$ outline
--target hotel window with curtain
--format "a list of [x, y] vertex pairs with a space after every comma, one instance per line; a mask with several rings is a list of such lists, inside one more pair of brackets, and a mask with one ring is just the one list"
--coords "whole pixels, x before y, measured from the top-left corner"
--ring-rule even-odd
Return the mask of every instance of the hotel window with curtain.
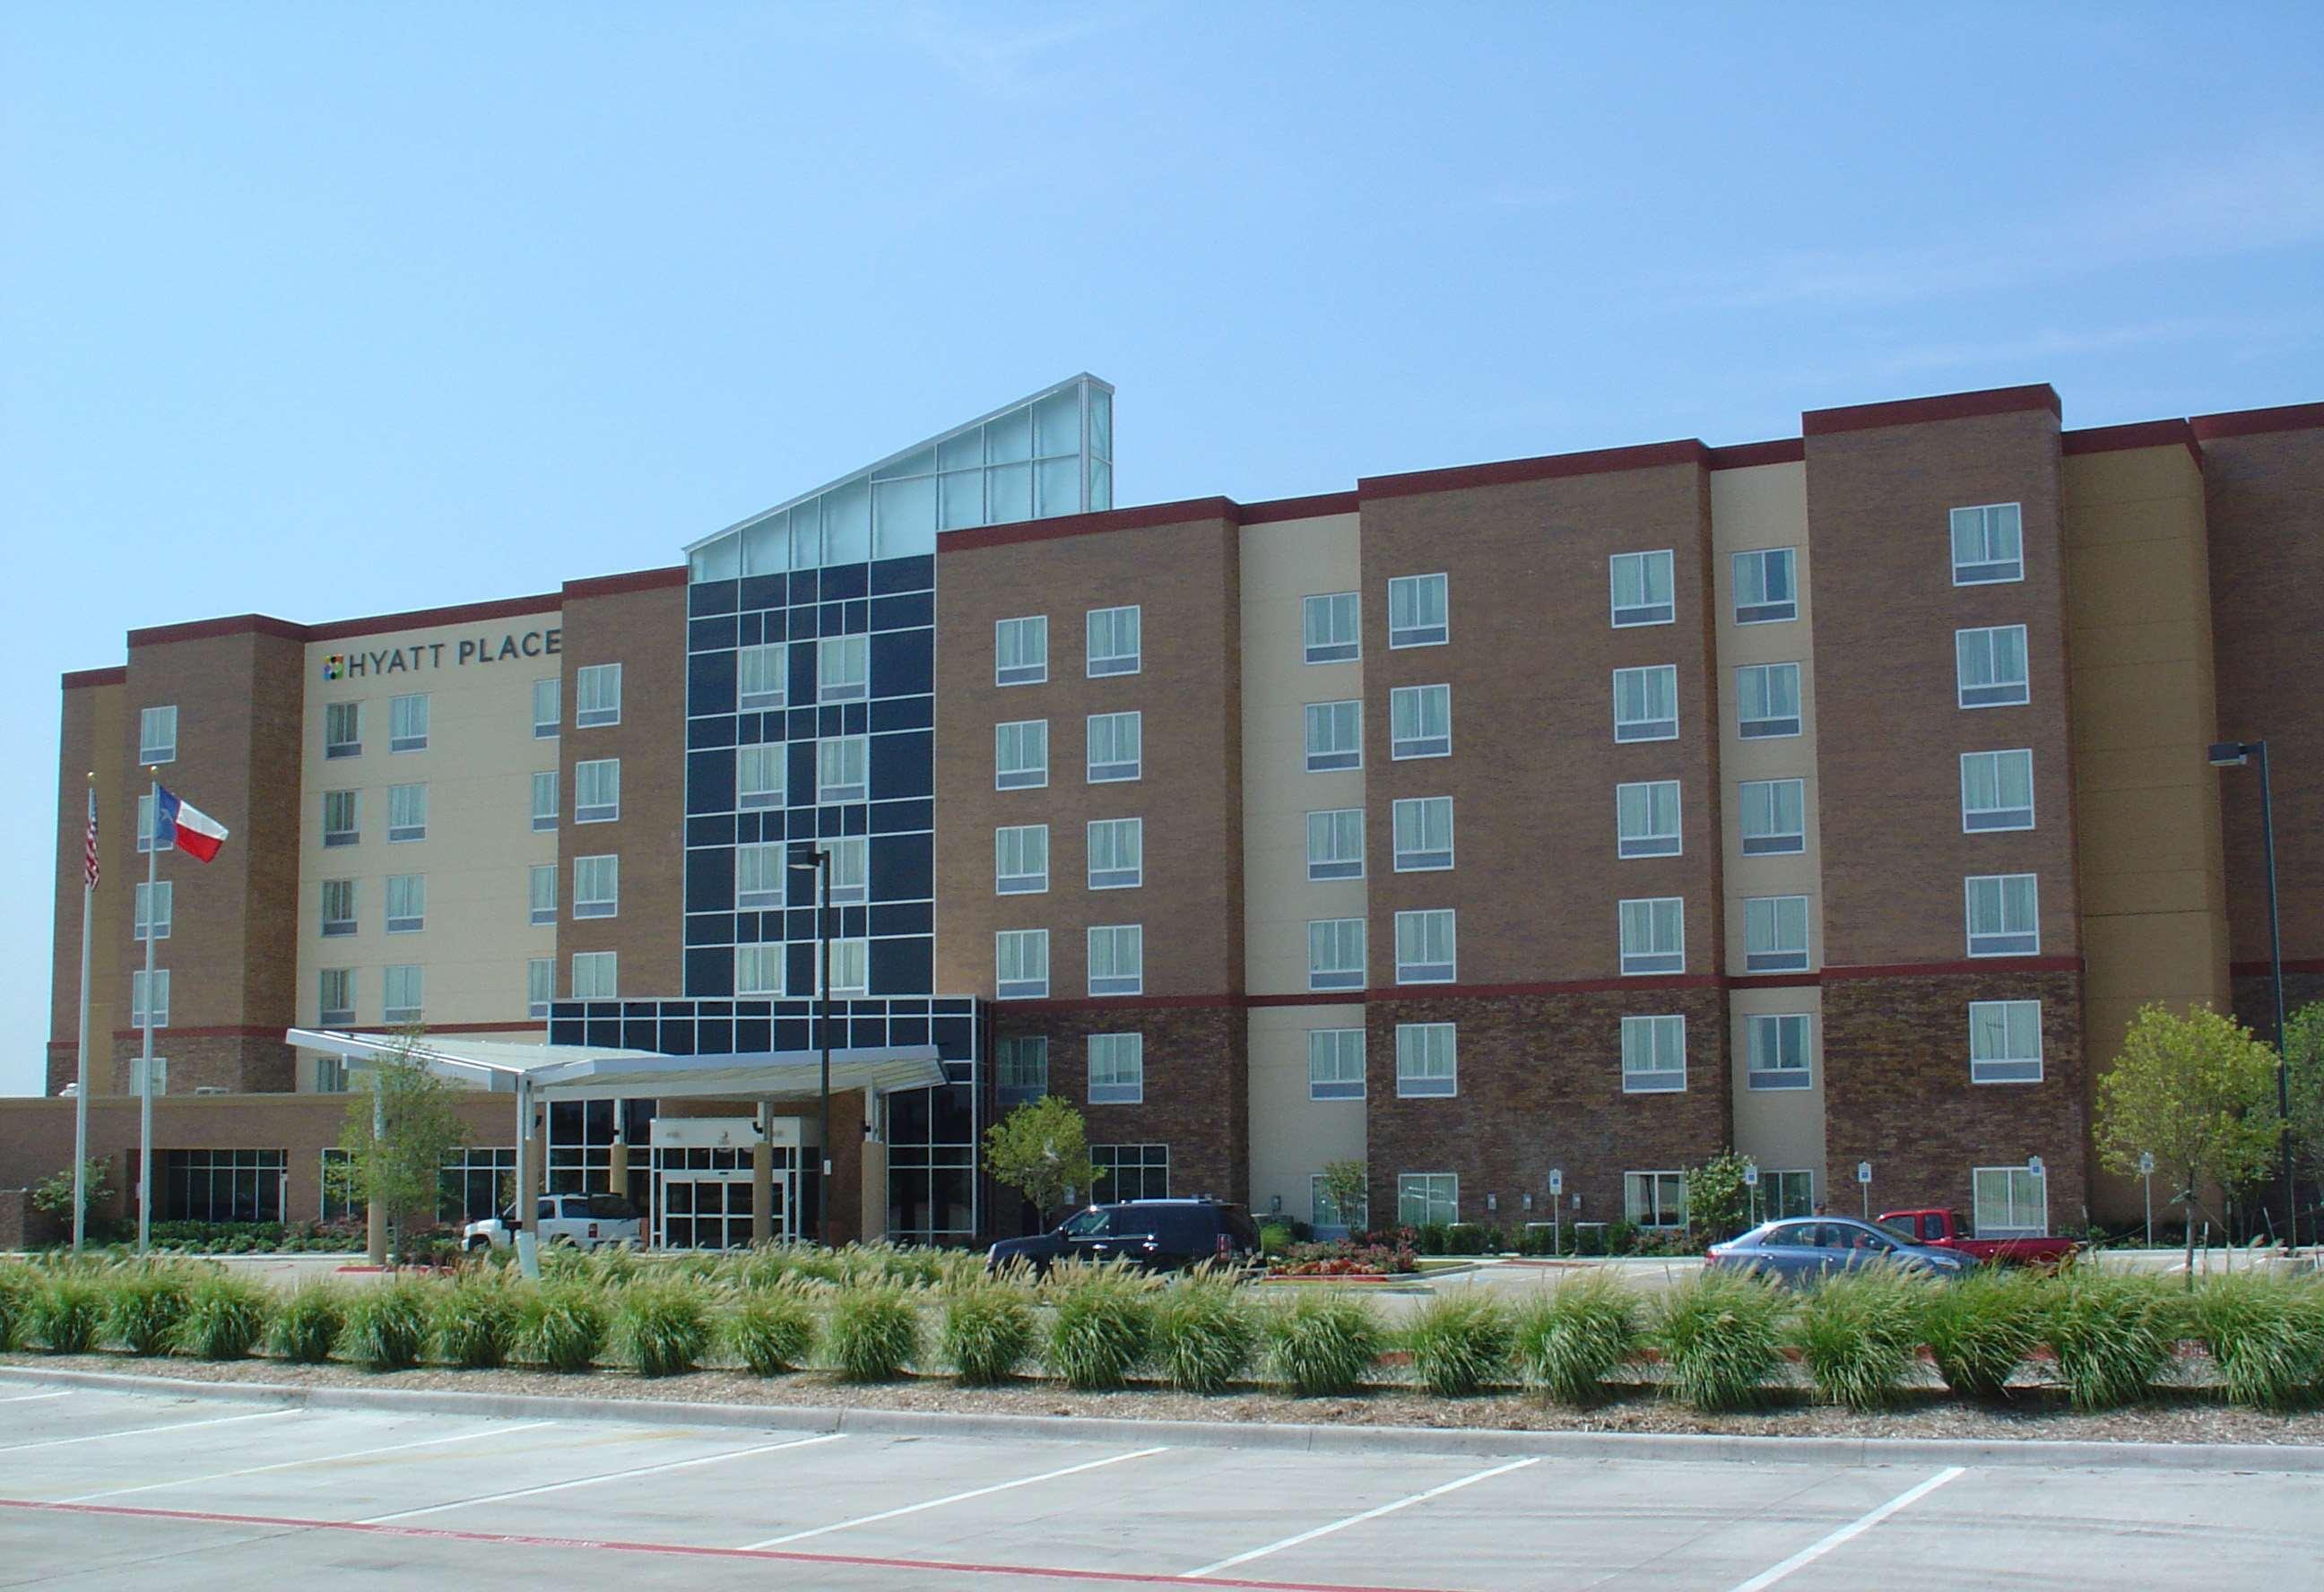
[[1087, 649], [1085, 676], [1093, 677], [1140, 673], [1142, 660], [1141, 609], [1138, 604], [1116, 608], [1089, 611], [1086, 621]]
[[785, 906], [788, 868], [785, 845], [780, 842], [744, 843], [735, 849], [735, 906], [738, 911], [774, 910]]
[[1142, 993], [1142, 925], [1095, 925], [1087, 930], [1087, 993], [1092, 996], [1132, 995]]
[[360, 756], [362, 749], [361, 724], [361, 704], [356, 702], [327, 703], [325, 707], [325, 756], [327, 760]]
[[558, 873], [556, 864], [551, 863], [530, 866], [528, 870], [529, 884], [530, 924], [538, 926], [553, 926], [558, 919]]
[[1093, 890], [1139, 888], [1142, 883], [1142, 817], [1091, 821], [1086, 827], [1087, 888]]
[[532, 733], [535, 739], [557, 739], [561, 733], [561, 679], [551, 677], [533, 681], [531, 695], [532, 713]]
[[589, 824], [616, 821], [620, 816], [621, 787], [621, 762], [616, 759], [579, 762], [575, 765], [576, 796], [574, 816], [575, 824]]
[[787, 695], [787, 653], [783, 644], [764, 644], [740, 648], [737, 656], [737, 706], [743, 712], [784, 707]]
[[153, 765], [174, 761], [177, 744], [178, 710], [175, 705], [143, 708], [140, 715], [140, 743], [139, 760], [142, 765]]
[[410, 842], [424, 840], [427, 834], [429, 787], [424, 784], [390, 786], [388, 840], [392, 842]]
[[573, 916], [577, 919], [617, 916], [619, 888], [619, 855], [610, 854], [576, 858], [574, 863], [574, 888]]
[[429, 696], [422, 694], [401, 695], [391, 699], [390, 751], [398, 753], [424, 750], [429, 743]]
[[1043, 683], [1047, 680], [1047, 615], [1037, 615], [998, 621], [995, 627], [995, 685], [1005, 686]]
[[576, 700], [575, 720], [576, 727], [599, 727], [618, 724], [622, 717], [622, 665], [616, 663], [578, 667], [576, 672]]

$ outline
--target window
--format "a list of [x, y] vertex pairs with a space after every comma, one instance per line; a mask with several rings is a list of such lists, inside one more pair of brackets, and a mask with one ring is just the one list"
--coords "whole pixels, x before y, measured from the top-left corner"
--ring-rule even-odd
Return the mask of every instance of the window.
[[1747, 972], [1803, 971], [1810, 966], [1807, 897], [1802, 896], [1746, 898], [1744, 905]]
[[1040, 683], [1047, 680], [1047, 615], [1037, 615], [995, 621], [995, 685], [1005, 686]]
[[140, 715], [140, 763], [149, 765], [174, 761], [177, 742], [178, 710], [175, 705], [143, 708]]
[[1685, 1219], [1684, 1173], [1675, 1171], [1627, 1172], [1625, 1175], [1625, 1218], [1638, 1227], [1674, 1228], [1683, 1226]]
[[570, 983], [572, 998], [578, 999], [612, 999], [617, 995], [617, 953], [611, 951], [576, 952], [571, 961]]
[[1971, 1001], [1969, 1009], [1970, 1073], [1972, 1083], [2021, 1083], [2043, 1081], [2042, 1008], [2040, 1000], [2007, 1000], [2004, 1001]]
[[1142, 1102], [1142, 1033], [1090, 1035], [1088, 1042], [1088, 1098], [1091, 1104], [1135, 1103]]
[[1680, 786], [1676, 780], [1620, 784], [1617, 786], [1618, 827], [1618, 857], [1625, 859], [1679, 855], [1682, 850], [1679, 813]]
[[1311, 880], [1357, 879], [1363, 876], [1363, 810], [1359, 808], [1309, 812], [1306, 815], [1306, 872]]
[[1359, 768], [1361, 765], [1360, 704], [1354, 701], [1305, 704], [1305, 766], [1307, 771], [1325, 771]]
[[611, 917], [617, 915], [619, 888], [619, 855], [612, 854], [575, 858], [574, 866], [573, 915], [576, 919]]
[[559, 784], [558, 771], [552, 770], [535, 771], [530, 778], [530, 827], [535, 832], [553, 831], [558, 825]]
[[1018, 1036], [998, 1040], [995, 1046], [996, 1073], [1000, 1101], [1005, 1105], [1030, 1102], [1048, 1093], [1048, 1058], [1046, 1036]]
[[1812, 1082], [1810, 1017], [1805, 1014], [1751, 1015], [1745, 1019], [1748, 1087], [1756, 1090], [1811, 1088]]
[[1458, 1175], [1451, 1173], [1402, 1173], [1397, 1177], [1398, 1223], [1403, 1226], [1416, 1227], [1453, 1224], [1458, 1221]]
[[1949, 514], [1954, 584], [1958, 585], [2014, 582], [2023, 579], [2021, 508], [2016, 502], [1952, 509]]
[[318, 1021], [326, 1026], [346, 1026], [354, 1023], [355, 1000], [354, 971], [347, 969], [323, 969], [318, 971]]
[[1683, 913], [1683, 897], [1631, 899], [1619, 902], [1620, 971], [1625, 975], [1674, 973], [1684, 971]]
[[325, 755], [327, 759], [355, 757], [361, 754], [361, 704], [353, 702], [326, 704], [325, 708]]
[[620, 815], [620, 785], [621, 765], [618, 759], [577, 762], [575, 766], [576, 796], [574, 819], [576, 824], [616, 821]]
[[1389, 644], [1392, 649], [1443, 644], [1449, 640], [1447, 575], [1441, 574], [1391, 578], [1388, 584], [1389, 609]]
[[1048, 887], [1047, 830], [1047, 824], [996, 828], [995, 836], [996, 894], [1046, 892]]
[[1740, 782], [1738, 792], [1743, 856], [1798, 853], [1804, 851], [1803, 807], [1803, 780], [1798, 779]]
[[428, 787], [424, 784], [394, 785], [389, 787], [389, 809], [388, 839], [391, 842], [408, 842], [424, 840], [427, 829], [428, 809]]
[[1309, 988], [1314, 990], [1361, 989], [1365, 982], [1365, 921], [1361, 918], [1313, 920], [1307, 925], [1309, 946]]
[[1323, 1186], [1322, 1174], [1311, 1174], [1311, 1220], [1317, 1229], [1338, 1228], [1352, 1232], [1362, 1231], [1368, 1225], [1368, 1202], [1362, 1196], [1351, 1200], [1344, 1210], [1333, 1201]]
[[[359, 842], [359, 793], [351, 790], [326, 791], [323, 796], [323, 843], [326, 847], [353, 845]], [[151, 796], [141, 801], [141, 838], [151, 833]], [[146, 844], [141, 843], [141, 850], [150, 849]]]
[[1800, 668], [1796, 662], [1741, 667], [1737, 670], [1738, 735], [1745, 739], [1795, 736], [1801, 732]]
[[825, 840], [821, 845], [830, 852], [831, 902], [834, 906], [860, 905], [868, 899], [868, 838], [858, 836]]
[[281, 1222], [286, 1160], [284, 1151], [241, 1149], [162, 1150], [156, 1171], [160, 1184], [156, 1215], [161, 1220]]
[[995, 731], [996, 789], [1046, 787], [1047, 781], [1047, 720], [1034, 720], [997, 724]]
[[737, 706], [742, 712], [785, 707], [787, 700], [788, 667], [786, 648], [781, 644], [764, 644], [740, 648], [737, 656]]
[[1362, 1099], [1365, 1094], [1365, 1031], [1360, 1027], [1310, 1030], [1308, 1035], [1310, 1099], [1314, 1100]]
[[[153, 851], [153, 829], [154, 825], [153, 796], [149, 792], [137, 797], [136, 840], [135, 851], [139, 855]], [[326, 794], [327, 812], [329, 796]]]
[[1041, 998], [1048, 995], [1048, 934], [1047, 930], [1001, 931], [996, 935], [996, 998]]
[[1304, 662], [1313, 664], [1353, 660], [1360, 658], [1359, 594], [1351, 593], [1305, 596], [1302, 605]]
[[864, 800], [868, 794], [868, 736], [853, 734], [817, 741], [817, 801], [830, 803]]
[[1451, 1023], [1397, 1024], [1396, 1031], [1397, 1096], [1402, 1097], [1446, 1097], [1457, 1093], [1457, 1040], [1455, 1025]]
[[531, 690], [532, 715], [532, 733], [535, 739], [554, 739], [559, 736], [561, 729], [561, 681], [554, 677], [534, 680]]
[[[158, 969], [151, 975], [156, 993], [152, 1025], [156, 1027], [166, 1026], [169, 1021], [171, 974], [168, 969]], [[143, 1027], [146, 1023], [146, 992], [149, 975], [143, 970], [133, 971], [131, 1022], [133, 1026]]]
[[1962, 754], [1960, 760], [1963, 832], [2034, 829], [2033, 751], [2020, 750]]
[[1398, 911], [1394, 919], [1397, 982], [1401, 983], [1451, 982], [1454, 980], [1456, 962], [1455, 940], [1455, 916], [1452, 909]]
[[425, 923], [425, 877], [420, 875], [388, 876], [385, 881], [385, 929], [388, 934], [405, 934], [421, 932]]
[[326, 879], [320, 885], [320, 931], [323, 937], [338, 937], [353, 935], [357, 932], [358, 904], [356, 881], [350, 879]]
[[2025, 1166], [1973, 1167], [1973, 1198], [1976, 1235], [1978, 1238], [2002, 1238], [2047, 1236], [2049, 1230], [2046, 1203], [2046, 1179]]
[[1623, 1017], [1620, 1030], [1623, 1090], [1626, 1093], [1683, 1091], [1686, 1086], [1685, 1020], [1683, 1015]]
[[143, 942], [149, 936], [157, 939], [171, 937], [173, 903], [173, 881], [158, 881], [149, 884], [140, 880], [134, 886], [133, 916], [133, 941]]
[[616, 663], [578, 667], [576, 671], [576, 699], [575, 722], [577, 728], [615, 725], [621, 722], [622, 678], [622, 664]]
[[[450, 1152], [443, 1160], [439, 1172], [438, 1216], [449, 1222], [482, 1219], [503, 1207], [502, 1190], [512, 1186], [516, 1163], [515, 1146], [466, 1146]], [[610, 1144], [604, 1147], [610, 1173]]]
[[1452, 732], [1449, 684], [1393, 688], [1390, 693], [1391, 754], [1394, 759], [1449, 756]]
[[1672, 551], [1659, 551], [1613, 555], [1609, 561], [1613, 627], [1620, 628], [1673, 622], [1674, 612]]
[[1138, 888], [1142, 884], [1142, 818], [1091, 821], [1086, 828], [1087, 886], [1092, 889]]
[[1734, 588], [1734, 619], [1740, 625], [1791, 621], [1797, 618], [1797, 589], [1795, 582], [1795, 551], [1790, 548], [1777, 548], [1734, 554], [1731, 563]]
[[530, 866], [528, 870], [530, 921], [535, 926], [555, 925], [558, 918], [558, 870], [554, 863]]
[[1760, 1176], [1758, 1198], [1762, 1219], [1811, 1217], [1814, 1208], [1813, 1174], [1810, 1170], [1763, 1171]]
[[1972, 876], [1965, 880], [1969, 956], [2032, 955], [2039, 951], [2037, 877], [2030, 873], [2002, 876]]
[[1964, 709], [2026, 704], [2030, 700], [2025, 626], [2019, 625], [1957, 630], [1958, 704]]
[[391, 1025], [418, 1022], [423, 1015], [423, 989], [422, 969], [416, 965], [392, 965], [383, 969], [383, 1022]]
[[1142, 989], [1142, 928], [1141, 925], [1093, 926], [1087, 931], [1087, 993], [1092, 996], [1139, 994]]
[[1614, 670], [1613, 677], [1615, 738], [1618, 742], [1674, 739], [1677, 737], [1676, 667], [1665, 665]]
[[1086, 778], [1089, 783], [1136, 780], [1140, 778], [1142, 759], [1142, 713], [1136, 711], [1090, 715], [1086, 722]]
[[1088, 677], [1135, 674], [1141, 668], [1141, 609], [1137, 605], [1090, 611], [1086, 618], [1086, 674]]
[[786, 801], [787, 748], [782, 744], [738, 747], [736, 753], [737, 808], [742, 811], [782, 806]]
[[1453, 867], [1452, 797], [1439, 797], [1397, 799], [1392, 805], [1392, 841], [1395, 871], [1442, 870]]
[[1153, 1200], [1169, 1197], [1167, 1144], [1092, 1145], [1089, 1153], [1097, 1175], [1091, 1195], [1110, 1200]]
[[817, 701], [825, 704], [865, 700], [868, 696], [868, 637], [861, 634], [823, 638], [817, 644]]
[[392, 753], [424, 750], [429, 744], [429, 697], [425, 695], [408, 695], [391, 698], [391, 732], [390, 749]]
[[152, 1058], [149, 1070], [143, 1056], [130, 1057], [130, 1090], [133, 1094], [145, 1093], [143, 1081], [149, 1072], [152, 1079], [152, 1093], [157, 1096], [168, 1094], [169, 1063], [167, 1056], [156, 1055]]
[[734, 953], [734, 988], [737, 995], [782, 995], [785, 991], [785, 947], [779, 943], [736, 946]]
[[739, 845], [735, 851], [735, 909], [741, 911], [776, 909], [785, 906], [788, 869], [787, 849], [782, 842], [754, 842]]

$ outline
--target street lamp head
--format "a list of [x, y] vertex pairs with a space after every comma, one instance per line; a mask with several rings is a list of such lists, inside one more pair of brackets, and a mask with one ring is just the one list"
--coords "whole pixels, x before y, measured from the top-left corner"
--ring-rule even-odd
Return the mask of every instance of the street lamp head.
[[2224, 742], [2209, 745], [2208, 756], [2210, 765], [2218, 768], [2238, 767], [2246, 765], [2249, 756], [2249, 748], [2242, 742]]
[[796, 871], [814, 871], [825, 864], [829, 855], [828, 851], [820, 848], [805, 852], [803, 860], [797, 857], [788, 864], [790, 870]]

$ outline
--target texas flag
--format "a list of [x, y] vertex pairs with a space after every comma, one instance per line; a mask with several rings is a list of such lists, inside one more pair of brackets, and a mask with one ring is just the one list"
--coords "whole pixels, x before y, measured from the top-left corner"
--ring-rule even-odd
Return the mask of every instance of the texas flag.
[[154, 839], [157, 844], [172, 845], [206, 863], [215, 858], [229, 832], [225, 825], [178, 797], [165, 787], [158, 787]]

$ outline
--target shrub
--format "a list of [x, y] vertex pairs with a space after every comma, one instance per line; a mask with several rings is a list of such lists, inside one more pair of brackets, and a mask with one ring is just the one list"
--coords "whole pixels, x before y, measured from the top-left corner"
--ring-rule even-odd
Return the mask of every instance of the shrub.
[[1055, 1306], [1045, 1356], [1049, 1369], [1076, 1390], [1101, 1391], [1120, 1387], [1146, 1358], [1150, 1349], [1153, 1306], [1150, 1283], [1143, 1276], [1115, 1266], [1059, 1268], [1052, 1293]]
[[90, 1350], [104, 1325], [106, 1291], [83, 1269], [60, 1269], [44, 1277], [32, 1292], [27, 1316], [31, 1331], [51, 1354], [81, 1354]]
[[894, 1379], [920, 1354], [921, 1326], [914, 1295], [894, 1284], [878, 1283], [843, 1288], [834, 1295], [825, 1321], [825, 1351], [834, 1369], [846, 1381], [874, 1382]]
[[29, 1267], [18, 1264], [0, 1262], [0, 1352], [18, 1348], [25, 1335], [36, 1291]]
[[1318, 1292], [1300, 1295], [1274, 1311], [1266, 1321], [1264, 1334], [1265, 1361], [1273, 1376], [1298, 1396], [1333, 1396], [1354, 1393], [1379, 1359], [1386, 1340], [1379, 1321], [1367, 1302], [1342, 1292]]
[[1936, 1289], [1927, 1302], [1922, 1330], [1940, 1376], [1954, 1394], [1978, 1399], [1997, 1399], [2040, 1337], [2038, 1284], [2026, 1272], [1981, 1265], [1953, 1284]]
[[331, 1283], [309, 1283], [294, 1293], [275, 1313], [269, 1330], [269, 1349], [274, 1356], [295, 1363], [318, 1364], [327, 1360], [346, 1325], [346, 1300], [345, 1290]]
[[198, 1278], [188, 1290], [183, 1314], [173, 1335], [173, 1347], [180, 1355], [213, 1361], [244, 1358], [263, 1339], [272, 1301], [263, 1285], [244, 1278], [219, 1274]]
[[1270, 1222], [1260, 1227], [1260, 1251], [1263, 1256], [1272, 1258], [1282, 1254], [1289, 1248], [1295, 1241], [1295, 1233], [1290, 1226], [1277, 1222]]
[[134, 1355], [150, 1357], [171, 1353], [174, 1334], [186, 1312], [189, 1291], [184, 1276], [178, 1272], [147, 1265], [121, 1274], [112, 1280], [106, 1299], [104, 1330], [107, 1338]]
[[946, 1299], [938, 1328], [938, 1355], [962, 1384], [992, 1386], [1015, 1374], [1033, 1350], [1037, 1334], [1032, 1307], [1024, 1291], [1002, 1284], [962, 1288]]
[[1665, 1357], [1667, 1391], [1698, 1409], [1711, 1412], [1749, 1407], [1763, 1397], [1763, 1385], [1777, 1367], [1779, 1332], [1786, 1301], [1775, 1286], [1750, 1274], [1708, 1269], [1672, 1287], [1659, 1301], [1655, 1313], [1655, 1336]]
[[1860, 1413], [1891, 1404], [1914, 1364], [1922, 1334], [1931, 1282], [1885, 1265], [1831, 1276], [1808, 1293], [1791, 1325], [1790, 1337], [1820, 1394], [1829, 1402]]
[[684, 1374], [696, 1369], [710, 1343], [711, 1323], [702, 1288], [695, 1284], [667, 1281], [640, 1281], [619, 1292], [611, 1337], [616, 1354], [643, 1376], [657, 1377]]
[[1635, 1353], [1640, 1342], [1640, 1313], [1637, 1295], [1607, 1271], [1594, 1270], [1563, 1284], [1522, 1310], [1515, 1330], [1515, 1356], [1524, 1379], [1553, 1401], [1577, 1405], [1592, 1403], [1604, 1394], [1603, 1376]]
[[437, 1357], [462, 1369], [499, 1368], [508, 1359], [517, 1324], [518, 1298], [501, 1273], [481, 1265], [462, 1275], [451, 1285], [436, 1289], [432, 1312], [433, 1342]]
[[383, 1372], [408, 1369], [418, 1364], [429, 1338], [431, 1296], [428, 1285], [414, 1280], [399, 1279], [350, 1291], [339, 1348], [342, 1356], [367, 1371]]
[[1446, 1397], [1469, 1397], [1508, 1377], [1514, 1344], [1514, 1327], [1508, 1309], [1484, 1292], [1472, 1288], [1434, 1297], [1417, 1311], [1402, 1334], [1416, 1380], [1429, 1392]]
[[605, 1343], [607, 1314], [600, 1291], [585, 1282], [568, 1279], [545, 1282], [525, 1291], [521, 1298], [512, 1348], [518, 1360], [561, 1374], [591, 1370]]
[[2255, 1408], [2282, 1411], [2313, 1402], [2324, 1389], [2324, 1289], [2318, 1284], [2246, 1272], [2215, 1278], [2194, 1294], [2190, 1310], [2192, 1329], [2216, 1363], [2222, 1385], [2231, 1402]]
[[756, 1376], [773, 1376], [798, 1369], [807, 1362], [815, 1345], [816, 1322], [813, 1310], [794, 1288], [759, 1288], [746, 1293], [723, 1320], [721, 1336], [728, 1350]]
[[1205, 1266], [1160, 1295], [1154, 1302], [1151, 1319], [1152, 1359], [1169, 1385], [1183, 1392], [1217, 1394], [1247, 1372], [1259, 1343], [1259, 1327], [1251, 1305], [1227, 1277], [1212, 1275]]
[[2105, 1273], [2085, 1266], [2060, 1278], [2044, 1290], [2041, 1333], [2057, 1357], [2057, 1374], [2076, 1409], [2088, 1411], [2113, 1407], [2141, 1399], [2173, 1357], [2181, 1305], [2159, 1278]]

